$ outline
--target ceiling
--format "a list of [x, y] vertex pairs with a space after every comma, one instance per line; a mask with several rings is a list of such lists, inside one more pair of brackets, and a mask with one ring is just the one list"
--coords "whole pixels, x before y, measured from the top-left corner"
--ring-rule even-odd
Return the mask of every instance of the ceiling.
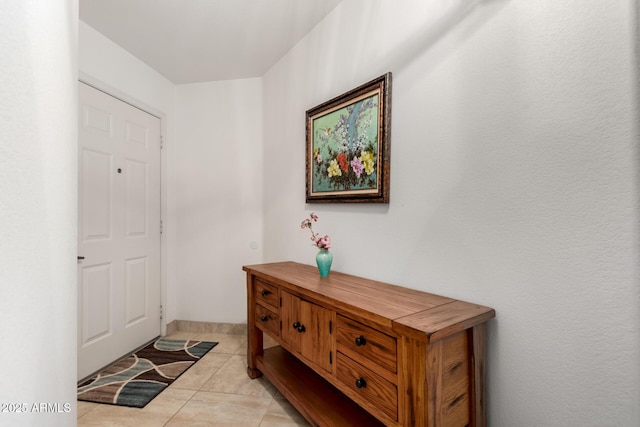
[[138, 58], [176, 84], [260, 77], [343, 0], [79, 0], [80, 19]]

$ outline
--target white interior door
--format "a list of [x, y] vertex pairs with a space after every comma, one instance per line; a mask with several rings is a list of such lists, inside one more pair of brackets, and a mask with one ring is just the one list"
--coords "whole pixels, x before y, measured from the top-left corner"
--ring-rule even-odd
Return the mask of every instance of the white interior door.
[[82, 379], [145, 343], [160, 335], [160, 130], [160, 122], [158, 118], [83, 83], [79, 83], [79, 150], [78, 309], [78, 379]]

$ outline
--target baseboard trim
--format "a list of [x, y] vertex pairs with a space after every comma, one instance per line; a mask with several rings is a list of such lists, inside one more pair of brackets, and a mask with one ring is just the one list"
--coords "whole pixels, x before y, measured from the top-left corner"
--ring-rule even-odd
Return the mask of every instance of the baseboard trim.
[[179, 332], [213, 333], [235, 334], [242, 335], [246, 335], [247, 331], [247, 327], [246, 323], [242, 323], [238, 324], [232, 323], [206, 322], [181, 320], [180, 320], [174, 320], [166, 325], [166, 334], [169, 335]]

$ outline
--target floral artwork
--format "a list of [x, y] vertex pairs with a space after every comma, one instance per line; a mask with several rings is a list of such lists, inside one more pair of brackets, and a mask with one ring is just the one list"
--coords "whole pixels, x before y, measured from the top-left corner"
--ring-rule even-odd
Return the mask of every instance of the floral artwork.
[[385, 75], [377, 80], [327, 103], [307, 112], [307, 175], [307, 201], [388, 201], [388, 179], [382, 179], [388, 169], [388, 162], [384, 161], [384, 152], [388, 142], [388, 91], [390, 75]]
[[375, 189], [377, 182], [376, 165], [378, 149], [377, 145], [378, 135], [378, 123], [377, 110], [380, 97], [376, 94], [362, 100], [318, 118], [313, 121], [314, 133], [313, 137], [314, 155], [313, 179], [314, 192], [319, 192], [337, 190], [352, 190]]

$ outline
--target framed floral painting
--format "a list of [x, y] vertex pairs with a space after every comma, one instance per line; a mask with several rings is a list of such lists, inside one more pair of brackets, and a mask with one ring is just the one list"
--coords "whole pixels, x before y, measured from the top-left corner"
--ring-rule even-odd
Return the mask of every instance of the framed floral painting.
[[319, 202], [366, 202], [389, 203], [391, 99], [391, 72], [311, 109], [306, 112], [306, 203]]

